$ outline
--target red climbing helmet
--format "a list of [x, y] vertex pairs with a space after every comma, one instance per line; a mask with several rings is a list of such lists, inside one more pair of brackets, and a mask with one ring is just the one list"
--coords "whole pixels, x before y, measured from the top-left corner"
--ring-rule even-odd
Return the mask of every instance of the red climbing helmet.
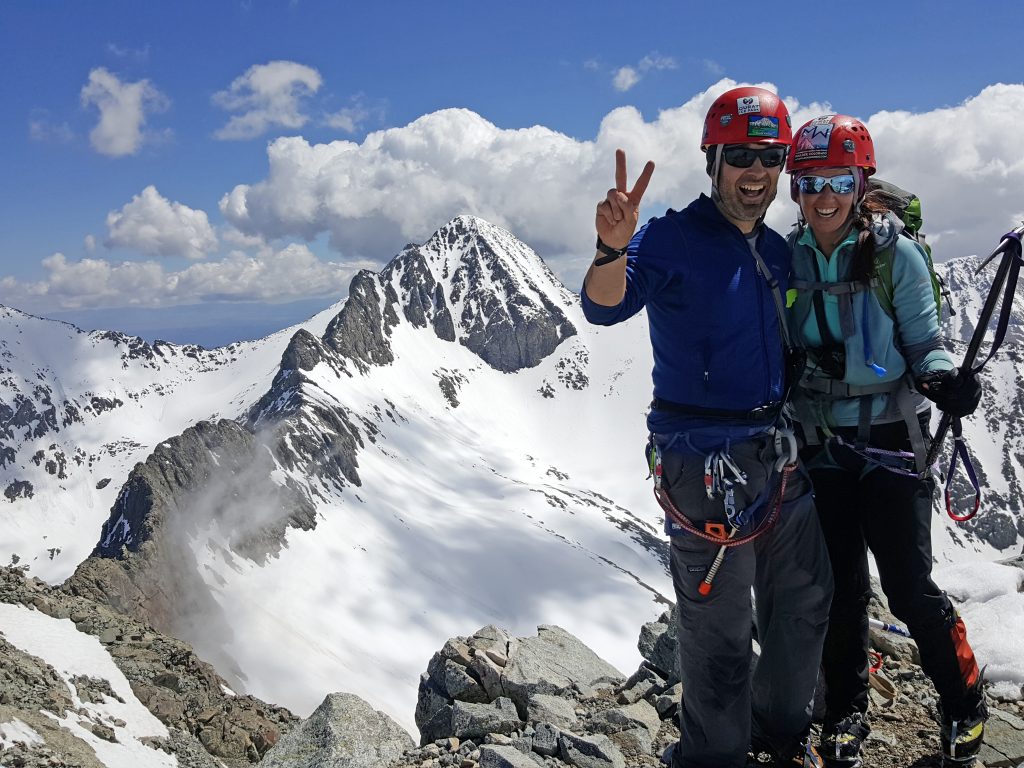
[[876, 162], [872, 138], [863, 123], [855, 118], [844, 115], [825, 115], [808, 121], [796, 132], [787, 161], [786, 170], [790, 174], [815, 168], [852, 167], [861, 168], [867, 177], [876, 172]]
[[705, 119], [701, 147], [704, 152], [709, 146], [721, 144], [738, 144], [757, 143], [790, 145], [792, 138], [791, 119], [786, 107], [778, 95], [763, 88], [745, 86], [731, 89], [718, 97], [711, 106]]

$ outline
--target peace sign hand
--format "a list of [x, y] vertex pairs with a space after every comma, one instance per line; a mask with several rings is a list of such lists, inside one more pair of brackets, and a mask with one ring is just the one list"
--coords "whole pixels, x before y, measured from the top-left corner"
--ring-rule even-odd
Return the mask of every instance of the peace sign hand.
[[632, 237], [638, 222], [640, 201], [647, 188], [655, 167], [653, 161], [648, 161], [631, 191], [626, 191], [626, 158], [624, 150], [616, 149], [616, 157], [615, 188], [608, 190], [606, 198], [597, 205], [595, 224], [598, 235], [602, 242], [612, 248], [618, 249], [625, 248]]

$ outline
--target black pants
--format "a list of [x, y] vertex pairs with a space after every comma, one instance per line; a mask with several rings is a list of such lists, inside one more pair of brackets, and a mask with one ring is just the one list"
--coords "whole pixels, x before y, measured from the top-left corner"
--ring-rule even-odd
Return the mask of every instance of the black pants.
[[[822, 662], [826, 685], [826, 723], [833, 723], [852, 713], [868, 711], [868, 602], [871, 595], [867, 551], [874, 555], [883, 591], [895, 616], [908, 627], [919, 649], [923, 671], [932, 679], [946, 712], [959, 713], [970, 707], [968, 688], [979, 675], [963, 626], [950, 602], [931, 578], [932, 556], [930, 532], [934, 480], [900, 476], [872, 464], [848, 448], [831, 444], [806, 447], [801, 453], [809, 468], [815, 492], [816, 506], [832, 563], [835, 588]], [[902, 422], [872, 427], [871, 446], [891, 450], [909, 450], [906, 426]]]

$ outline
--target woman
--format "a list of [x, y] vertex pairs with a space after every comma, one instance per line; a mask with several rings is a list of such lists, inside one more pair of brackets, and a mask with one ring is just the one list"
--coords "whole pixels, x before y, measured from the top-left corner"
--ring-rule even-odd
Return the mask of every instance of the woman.
[[863, 123], [850, 117], [830, 114], [807, 122], [797, 133], [787, 165], [793, 197], [801, 208], [801, 225], [790, 238], [793, 258], [789, 320], [792, 331], [809, 353], [806, 368], [792, 400], [804, 437], [802, 456], [812, 476], [818, 511], [832, 561], [835, 589], [823, 657], [827, 710], [820, 743], [822, 755], [831, 766], [860, 766], [861, 745], [868, 734], [868, 602], [870, 593], [867, 551], [872, 552], [891, 611], [909, 628], [920, 650], [922, 666], [939, 691], [942, 745], [947, 760], [969, 764], [980, 749], [986, 715], [981, 676], [961, 619], [931, 577], [930, 525], [934, 482], [924, 464], [931, 400], [951, 415], [964, 416], [976, 409], [981, 389], [975, 377], [960, 378], [940, 342], [937, 307], [926, 259], [917, 242], [900, 234], [902, 223], [884, 204], [884, 196], [869, 188], [868, 177], [876, 171], [873, 143]]

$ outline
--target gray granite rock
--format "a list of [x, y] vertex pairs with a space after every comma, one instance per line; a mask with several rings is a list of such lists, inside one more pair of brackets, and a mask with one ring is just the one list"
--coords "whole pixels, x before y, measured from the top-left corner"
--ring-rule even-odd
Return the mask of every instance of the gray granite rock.
[[641, 700], [652, 694], [659, 694], [666, 686], [666, 681], [655, 671], [646, 665], [643, 665], [630, 677], [622, 687], [620, 694], [620, 702], [630, 704]]
[[541, 625], [536, 637], [521, 638], [518, 649], [510, 658], [502, 678], [505, 690], [523, 714], [527, 712], [530, 697], [535, 694], [548, 694], [559, 695], [571, 690], [576, 682], [588, 687], [601, 682], [622, 683], [624, 675], [600, 657], [578, 639], [560, 627], [547, 625]]
[[481, 739], [489, 734], [498, 734], [509, 735], [522, 728], [524, 724], [520, 719], [511, 699], [500, 697], [493, 703], [485, 704], [456, 701], [453, 706], [451, 721], [451, 734], [460, 739]]
[[560, 756], [563, 761], [579, 768], [626, 768], [626, 762], [619, 748], [606, 736], [600, 734], [582, 736], [563, 731], [560, 737]]
[[385, 768], [398, 762], [404, 753], [415, 746], [411, 737], [387, 715], [373, 709], [367, 702], [352, 694], [337, 693], [329, 695], [311, 716], [279, 741], [259, 763], [264, 768]]
[[661, 720], [656, 709], [645, 701], [639, 701], [630, 705], [608, 709], [595, 716], [591, 723], [591, 727], [601, 728], [607, 732], [614, 732], [633, 729], [638, 727], [647, 730], [650, 740], [656, 736], [661, 726]]
[[480, 755], [479, 768], [537, 768], [537, 763], [529, 756], [512, 746], [490, 745], [485, 745], [480, 748]]
[[1024, 763], [1024, 720], [1008, 712], [990, 707], [990, 716], [985, 728], [985, 742], [979, 756], [982, 763], [988, 768], [1016, 768]]
[[549, 723], [539, 723], [536, 727], [533, 737], [533, 750], [540, 755], [549, 756], [553, 756], [557, 754], [559, 750], [559, 744], [560, 730], [555, 726]]
[[534, 694], [529, 697], [527, 708], [527, 720], [532, 723], [543, 722], [549, 723], [559, 727], [572, 728], [577, 719], [575, 714], [576, 704], [573, 700], [546, 694]]
[[666, 680], [666, 684], [673, 685], [681, 679], [679, 666], [677, 610], [674, 606], [655, 621], [642, 626], [638, 642], [638, 649], [643, 657]]

